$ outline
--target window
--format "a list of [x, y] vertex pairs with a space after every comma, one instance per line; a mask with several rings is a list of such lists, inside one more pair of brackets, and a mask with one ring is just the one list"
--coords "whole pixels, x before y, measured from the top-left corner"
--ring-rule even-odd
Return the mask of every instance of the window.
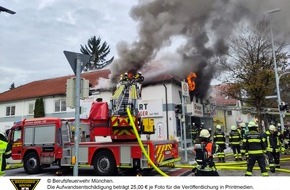
[[7, 106], [6, 109], [6, 116], [14, 116], [15, 114], [15, 106]]
[[29, 115], [33, 115], [34, 113], [34, 106], [35, 108], [34, 103], [29, 103], [28, 108], [28, 113]]
[[19, 142], [21, 139], [21, 135], [22, 131], [20, 130], [15, 130], [13, 136], [13, 142]]
[[58, 100], [60, 101], [55, 101], [55, 112], [62, 112], [66, 111], [66, 101], [64, 100]]
[[227, 110], [227, 115], [230, 116], [232, 115], [232, 111], [230, 109], [228, 112]]

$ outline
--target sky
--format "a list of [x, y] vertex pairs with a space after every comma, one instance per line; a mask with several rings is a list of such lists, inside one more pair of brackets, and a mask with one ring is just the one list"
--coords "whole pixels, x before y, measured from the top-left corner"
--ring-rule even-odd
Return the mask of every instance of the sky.
[[16, 87], [33, 81], [74, 74], [63, 52], [64, 51], [80, 52], [80, 44], [85, 45], [90, 37], [95, 36], [100, 36], [102, 40], [107, 42], [111, 49], [110, 56], [114, 56], [116, 52], [115, 44], [119, 41], [124, 40], [129, 42], [136, 38], [136, 22], [131, 19], [129, 15], [130, 8], [137, 2], [133, 0], [36, 0], [0, 0], [0, 6], [7, 8], [16, 12], [16, 14], [12, 15], [5, 12], [0, 12], [0, 57], [0, 71], [1, 75], [0, 86], [0, 93], [8, 90], [13, 82]]
[[159, 0], [19, 0], [0, 0], [0, 6], [13, 10], [17, 13], [13, 15], [4, 12], [0, 12], [0, 93], [8, 90], [13, 82], [16, 87], [33, 81], [74, 74], [65, 56], [63, 51], [80, 52], [80, 45], [87, 45], [87, 40], [93, 36], [101, 37], [103, 41], [107, 42], [111, 49], [109, 57], [114, 56], [115, 60], [110, 66], [112, 73], [111, 79], [117, 78], [120, 74], [131, 70], [135, 71], [139, 70], [156, 75], [162, 72], [177, 75], [184, 79], [191, 72], [197, 72], [197, 87], [195, 91], [197, 95], [204, 96], [213, 79], [220, 73], [216, 65], [219, 57], [227, 54], [229, 48], [225, 42], [228, 37], [233, 34], [236, 28], [247, 23], [255, 24], [255, 20], [263, 18], [266, 11], [281, 8], [281, 12], [273, 13], [274, 36], [277, 30], [285, 31], [290, 38], [290, 13], [287, 9], [290, 5], [290, 0]]

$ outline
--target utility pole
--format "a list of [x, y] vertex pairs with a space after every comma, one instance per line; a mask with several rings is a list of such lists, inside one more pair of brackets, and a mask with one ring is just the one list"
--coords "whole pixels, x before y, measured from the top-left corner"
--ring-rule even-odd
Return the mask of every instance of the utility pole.
[[81, 63], [86, 63], [89, 61], [90, 57], [89, 55], [86, 55], [72, 52], [64, 51], [64, 53], [67, 59], [71, 66], [76, 77], [75, 96], [75, 127], [74, 146], [74, 152], [75, 162], [73, 170], [73, 174], [74, 176], [78, 176], [78, 171], [79, 145], [80, 131], [79, 133], [80, 123], [80, 95], [81, 89], [80, 91], [81, 81], [81, 72], [84, 66], [85, 65]]
[[[276, 85], [277, 96], [278, 104], [279, 114], [280, 118], [281, 130], [284, 130], [284, 125], [283, 114], [279, 107], [281, 104], [280, 89], [279, 84], [278, 67], [277, 69], [276, 57], [274, 45], [274, 41], [272, 25], [272, 16], [270, 19], [270, 26], [271, 38], [272, 48], [272, 52], [274, 64], [275, 77]], [[270, 14], [281, 11], [281, 9], [276, 9], [268, 11], [267, 10], [266, 14]]]
[[182, 105], [182, 117], [181, 122], [182, 120], [183, 135], [183, 139], [185, 154], [185, 160], [186, 164], [188, 162], [187, 147], [187, 140], [186, 133], [185, 116], [185, 98], [189, 96], [189, 89], [188, 84], [184, 81], [181, 82], [182, 92], [182, 99], [181, 97], [182, 103], [181, 101]]

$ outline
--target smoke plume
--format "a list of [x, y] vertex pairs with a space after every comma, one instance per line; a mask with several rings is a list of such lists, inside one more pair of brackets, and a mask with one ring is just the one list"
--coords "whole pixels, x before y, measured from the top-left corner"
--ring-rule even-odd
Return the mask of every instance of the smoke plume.
[[[138, 37], [131, 45], [123, 41], [117, 44], [118, 57], [114, 62], [112, 66], [112, 81], [116, 80], [119, 75], [124, 72], [142, 70], [145, 66], [155, 68], [153, 64], [159, 63], [163, 63], [162, 73], [173, 73], [178, 76], [185, 79], [190, 72], [196, 72], [197, 74], [195, 94], [202, 97], [206, 95], [207, 90], [213, 77], [221, 72], [217, 68], [217, 60], [228, 52], [228, 47], [224, 41], [233, 33], [235, 28], [244, 23], [252, 23], [263, 18], [263, 16], [266, 11], [278, 8], [290, 7], [290, 0], [186, 0], [140, 0], [138, 4], [131, 9], [130, 16], [139, 24]], [[177, 47], [174, 53], [177, 59], [162, 61], [166, 54], [158, 56], [163, 48], [167, 46], [172, 46], [171, 42], [176, 37], [182, 38], [182, 43]], [[275, 13], [275, 24], [279, 27], [290, 26], [290, 20], [286, 10]], [[160, 74], [160, 70], [155, 72]]]

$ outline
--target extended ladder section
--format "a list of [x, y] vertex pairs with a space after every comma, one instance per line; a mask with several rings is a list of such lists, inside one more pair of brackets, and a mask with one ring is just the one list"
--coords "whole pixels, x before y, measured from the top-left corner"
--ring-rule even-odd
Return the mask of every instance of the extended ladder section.
[[69, 166], [71, 165], [71, 161], [72, 151], [70, 143], [71, 141], [71, 137], [70, 126], [68, 122], [63, 122], [61, 129], [62, 138], [63, 154], [61, 161], [61, 166]]
[[133, 114], [133, 121], [137, 126], [138, 124], [138, 119], [137, 117], [138, 113], [137, 104], [138, 94], [137, 90], [139, 86], [134, 82], [135, 83], [129, 83], [121, 84], [118, 88], [113, 95], [111, 100], [112, 106], [112, 114], [110, 118], [110, 122], [112, 127], [112, 133], [111, 138], [113, 141], [116, 140], [136, 140], [136, 136], [130, 123], [130, 120], [127, 114], [126, 110], [128, 106]]
[[121, 84], [115, 92], [111, 99], [112, 103], [112, 111], [113, 115], [126, 115], [126, 108], [127, 106], [131, 106], [131, 110], [135, 110], [137, 105], [137, 101], [136, 103], [138, 97], [137, 94], [137, 88], [136, 84], [133, 84], [129, 86], [126, 86], [125, 84]]

